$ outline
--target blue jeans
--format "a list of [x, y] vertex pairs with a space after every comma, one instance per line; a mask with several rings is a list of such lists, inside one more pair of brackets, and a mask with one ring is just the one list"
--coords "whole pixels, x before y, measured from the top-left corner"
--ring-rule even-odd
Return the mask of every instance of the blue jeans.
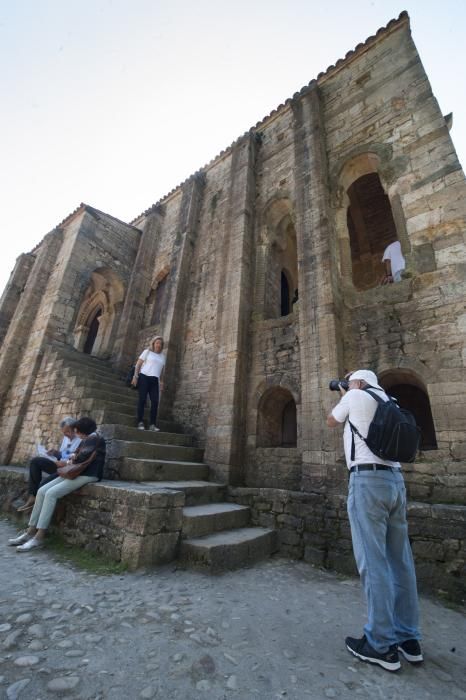
[[386, 653], [390, 646], [411, 639], [420, 639], [418, 624], [418, 600], [414, 564], [408, 534], [406, 515], [406, 492], [402, 475], [398, 470], [351, 473], [347, 506], [351, 529], [354, 555], [366, 596], [368, 609], [368, 621], [364, 628], [366, 637], [372, 647], [380, 653]]

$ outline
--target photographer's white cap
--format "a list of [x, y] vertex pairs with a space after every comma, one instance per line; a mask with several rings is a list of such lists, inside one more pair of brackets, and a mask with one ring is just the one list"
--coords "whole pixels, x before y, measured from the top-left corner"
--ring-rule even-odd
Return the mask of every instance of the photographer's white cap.
[[369, 385], [374, 388], [386, 391], [378, 384], [378, 380], [376, 374], [370, 370], [358, 370], [351, 374], [348, 381], [355, 380], [363, 380]]

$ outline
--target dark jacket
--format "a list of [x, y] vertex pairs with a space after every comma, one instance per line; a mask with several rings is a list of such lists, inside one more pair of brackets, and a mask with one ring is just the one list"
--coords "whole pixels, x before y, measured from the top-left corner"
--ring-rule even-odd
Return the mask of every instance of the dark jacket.
[[78, 448], [74, 462], [75, 464], [79, 464], [88, 460], [95, 451], [95, 456], [85, 469], [79, 474], [85, 476], [96, 476], [99, 482], [102, 478], [106, 452], [106, 444], [104, 439], [98, 433], [93, 433], [83, 440]]

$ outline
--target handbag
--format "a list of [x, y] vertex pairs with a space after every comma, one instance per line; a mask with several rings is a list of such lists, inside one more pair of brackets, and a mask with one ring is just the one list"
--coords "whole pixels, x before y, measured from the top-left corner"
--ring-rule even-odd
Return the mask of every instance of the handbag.
[[78, 477], [96, 457], [97, 452], [93, 451], [89, 458], [82, 462], [77, 463], [73, 463], [67, 464], [63, 467], [58, 468], [57, 472], [60, 477], [67, 479], [74, 479]]

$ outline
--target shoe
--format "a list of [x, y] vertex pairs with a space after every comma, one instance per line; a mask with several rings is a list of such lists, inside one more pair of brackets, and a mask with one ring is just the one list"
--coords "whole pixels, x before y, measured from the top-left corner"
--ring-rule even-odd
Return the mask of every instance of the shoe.
[[137, 429], [141, 430], [145, 430], [145, 427], [143, 422], [139, 422], [137, 426]]
[[158, 428], [153, 424], [151, 424], [149, 428], [149, 430], [154, 432], [158, 432], [161, 430]]
[[398, 644], [397, 647], [398, 651], [402, 654], [407, 661], [413, 664], [421, 663], [423, 660], [423, 656], [421, 648], [418, 640], [414, 639], [410, 639]]
[[359, 639], [347, 637], [345, 641], [347, 649], [354, 655], [361, 660], [376, 664], [388, 671], [394, 672], [399, 670], [401, 666], [399, 659], [398, 652], [395, 645], [391, 647], [386, 653], [379, 653], [370, 645], [365, 636]]
[[26, 503], [21, 506], [17, 508], [17, 512], [28, 512], [32, 510], [34, 506], [34, 503]]
[[17, 547], [16, 546], [16, 551], [19, 552], [24, 552], [29, 551], [33, 549], [38, 548], [43, 546], [43, 541], [37, 539], [33, 537], [23, 544]]
[[31, 539], [31, 534], [30, 536], [27, 532], [23, 532], [15, 538], [10, 538], [8, 541], [8, 545], [11, 546], [16, 546], [21, 545], [25, 543], [29, 540]]

